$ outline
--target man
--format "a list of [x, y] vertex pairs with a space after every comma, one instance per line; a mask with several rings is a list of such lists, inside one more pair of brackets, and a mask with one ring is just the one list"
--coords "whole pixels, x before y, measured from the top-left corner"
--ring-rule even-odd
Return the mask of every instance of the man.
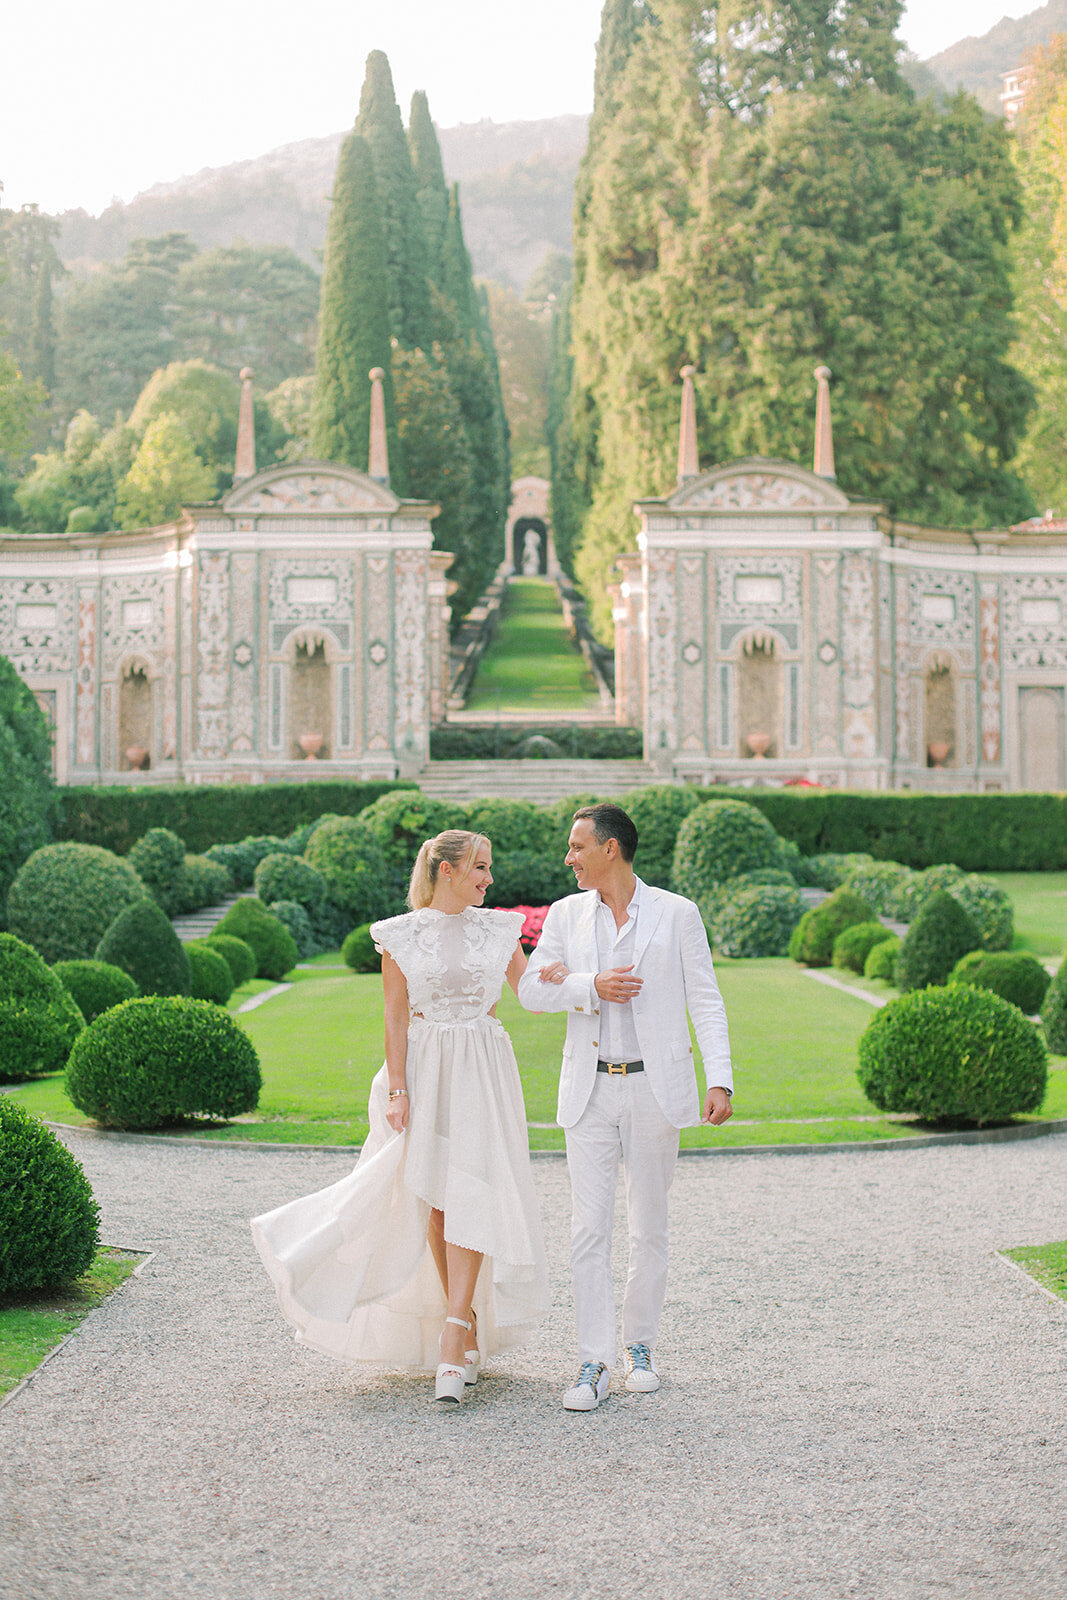
[[[629, 1233], [629, 1270], [622, 1315], [627, 1390], [653, 1392], [661, 1383], [652, 1358], [666, 1287], [668, 1255], [668, 1198], [679, 1146], [679, 1128], [699, 1121], [721, 1126], [731, 1115], [732, 1080], [727, 1022], [703, 922], [693, 901], [643, 883], [632, 868], [638, 840], [635, 824], [619, 806], [598, 803], [575, 812], [566, 859], [583, 893], [553, 903], [518, 991], [521, 1003], [532, 1011], [566, 1011], [568, 1019], [556, 1117], [564, 1128], [572, 1190], [572, 1264], [580, 1372], [561, 1402], [567, 1410], [592, 1411], [608, 1391], [616, 1353], [616, 1312], [611, 1271], [611, 1246], [618, 1164], [624, 1165]], [[708, 1089], [701, 1109], [686, 1011], [697, 1033]]]

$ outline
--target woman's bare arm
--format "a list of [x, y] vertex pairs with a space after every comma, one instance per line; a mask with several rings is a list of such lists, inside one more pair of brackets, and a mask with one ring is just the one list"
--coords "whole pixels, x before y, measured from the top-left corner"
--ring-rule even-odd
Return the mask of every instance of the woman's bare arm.
[[409, 1021], [409, 1004], [406, 980], [401, 969], [388, 953], [383, 953], [382, 968], [384, 1003], [385, 1051], [388, 1084], [389, 1090], [405, 1090], [404, 1094], [391, 1099], [388, 1106], [387, 1119], [396, 1132], [402, 1132], [406, 1127], [410, 1108], [407, 1093], [406, 1068]]

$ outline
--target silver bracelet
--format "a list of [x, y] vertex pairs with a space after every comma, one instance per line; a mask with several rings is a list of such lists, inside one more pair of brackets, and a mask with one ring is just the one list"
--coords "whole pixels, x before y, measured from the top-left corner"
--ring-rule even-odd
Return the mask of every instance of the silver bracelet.
[[390, 1089], [388, 1092], [388, 1099], [391, 1101], [400, 1097], [408, 1097], [408, 1091], [403, 1088], [398, 1089]]

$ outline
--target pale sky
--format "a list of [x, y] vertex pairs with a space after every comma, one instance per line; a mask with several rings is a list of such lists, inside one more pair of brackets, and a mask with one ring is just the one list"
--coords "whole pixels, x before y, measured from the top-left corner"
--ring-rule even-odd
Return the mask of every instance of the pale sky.
[[[354, 120], [366, 54], [380, 48], [388, 54], [405, 116], [412, 91], [425, 88], [437, 124], [534, 119], [589, 110], [601, 0], [400, 0], [257, 0], [78, 0], [22, 1], [9, 9], [4, 29], [5, 79], [0, 104], [0, 181], [8, 208], [34, 202], [51, 213], [80, 206], [97, 214], [115, 197], [127, 200], [153, 184], [258, 155], [284, 143], [340, 131]], [[909, 48], [923, 59], [966, 34], [983, 34], [1004, 15], [1019, 16], [1036, 8], [1034, 0], [910, 0], [901, 32]]]

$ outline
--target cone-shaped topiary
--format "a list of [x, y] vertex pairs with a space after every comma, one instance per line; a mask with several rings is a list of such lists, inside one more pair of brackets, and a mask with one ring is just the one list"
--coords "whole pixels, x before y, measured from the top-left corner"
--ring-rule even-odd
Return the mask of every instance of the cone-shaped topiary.
[[1050, 976], [1037, 958], [1028, 952], [990, 951], [980, 949], [967, 953], [954, 967], [948, 978], [948, 983], [963, 982], [987, 989], [1016, 1005], [1029, 1017], [1040, 1011], [1050, 984]]
[[105, 1013], [84, 1031], [66, 1064], [66, 1092], [75, 1106], [106, 1127], [150, 1129], [197, 1115], [227, 1119], [255, 1108], [262, 1083], [257, 1055], [250, 1039], [228, 1013], [212, 1002], [193, 998], [149, 996], [129, 1001]]
[[233, 934], [251, 946], [256, 958], [256, 973], [258, 977], [278, 980], [294, 967], [298, 959], [298, 951], [294, 940], [282, 923], [255, 897], [245, 897], [235, 903], [217, 925], [215, 934]]
[[679, 825], [672, 866], [673, 884], [679, 893], [698, 901], [722, 883], [737, 876], [766, 868], [780, 868], [783, 860], [781, 842], [773, 826], [755, 806], [740, 800], [706, 801], [691, 811]]
[[190, 965], [191, 983], [191, 992], [194, 998], [207, 1000], [225, 1006], [232, 994], [234, 987], [233, 979], [229, 966], [221, 952], [212, 949], [205, 943], [194, 941], [186, 944], [184, 948]]
[[1041, 1021], [1049, 1050], [1058, 1055], [1067, 1054], [1067, 960], [1065, 960], [1053, 977], [1041, 1009]]
[[95, 958], [118, 966], [133, 978], [143, 995], [186, 995], [190, 993], [191, 977], [188, 959], [175, 931], [162, 909], [152, 900], [147, 899], [128, 908], [116, 918], [97, 947]]
[[8, 931], [34, 946], [47, 962], [92, 957], [107, 928], [124, 908], [147, 897], [147, 889], [131, 866], [108, 850], [82, 843], [66, 842], [40, 848], [27, 859], [13, 882], [6, 909]]
[[978, 946], [979, 936], [976, 924], [957, 899], [948, 891], [937, 891], [924, 905], [904, 937], [895, 968], [897, 985], [904, 992], [944, 983], [961, 957]]
[[860, 1039], [858, 1076], [862, 1089], [876, 1107], [890, 1113], [914, 1113], [930, 1121], [958, 1119], [980, 1124], [1039, 1109], [1047, 1087], [1047, 1052], [1036, 1026], [1015, 1006], [995, 994], [968, 984], [953, 983], [947, 986], [933, 986], [901, 996], [876, 1013]]
[[256, 955], [251, 945], [245, 940], [228, 933], [219, 933], [216, 927], [204, 942], [223, 956], [229, 966], [233, 980], [234, 988], [238, 988], [256, 976], [257, 964]]
[[136, 982], [120, 967], [88, 958], [84, 960], [58, 962], [51, 969], [69, 992], [88, 1023], [113, 1006], [138, 995], [140, 991]]
[[382, 965], [382, 957], [370, 935], [369, 925], [363, 925], [352, 930], [345, 939], [341, 952], [343, 962], [353, 971], [359, 973], [380, 972]]
[[84, 1027], [84, 1017], [67, 989], [34, 948], [10, 934], [0, 934], [0, 1081], [22, 1081], [41, 1073], [58, 1070], [62, 1067], [77, 1036]]
[[80, 1164], [41, 1121], [8, 1096], [0, 1096], [0, 1293], [47, 1288], [76, 1277], [90, 1266], [98, 1244], [98, 1208]]
[[788, 953], [792, 959], [807, 966], [822, 967], [831, 965], [835, 939], [848, 927], [872, 922], [871, 907], [845, 887], [836, 890], [818, 905], [805, 912], [796, 927], [789, 944]]
[[832, 964], [840, 969], [862, 974], [870, 951], [879, 943], [895, 937], [890, 929], [876, 921], [855, 924], [845, 929], [836, 937], [832, 949]]

